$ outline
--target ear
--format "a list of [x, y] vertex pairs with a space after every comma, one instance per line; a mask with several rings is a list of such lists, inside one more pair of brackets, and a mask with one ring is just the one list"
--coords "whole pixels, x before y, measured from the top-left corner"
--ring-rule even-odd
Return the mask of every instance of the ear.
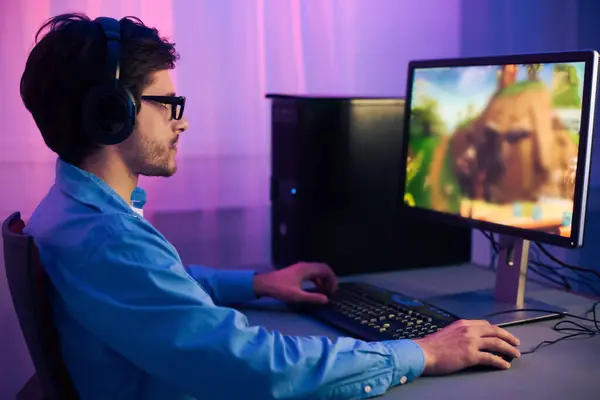
[[533, 137], [537, 146], [538, 156], [542, 167], [547, 171], [551, 170], [554, 148], [554, 132], [553, 128], [552, 117], [548, 112], [552, 109], [550, 104], [551, 100], [550, 96], [540, 98], [538, 102], [532, 102], [530, 110], [531, 119], [533, 131]]

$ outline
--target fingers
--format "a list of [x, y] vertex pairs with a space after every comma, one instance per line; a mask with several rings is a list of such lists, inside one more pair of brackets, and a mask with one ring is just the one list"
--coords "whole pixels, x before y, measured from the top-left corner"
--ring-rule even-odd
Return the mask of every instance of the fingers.
[[481, 327], [490, 326], [490, 325], [489, 321], [485, 320], [467, 320], [463, 319], [454, 322], [449, 326], [458, 327], [476, 327], [480, 326]]
[[311, 304], [326, 304], [329, 300], [325, 294], [312, 292], [308, 292], [298, 288], [298, 291], [295, 291], [291, 296], [290, 301], [295, 302]]
[[315, 279], [311, 279], [312, 283], [316, 286], [316, 288], [319, 293], [323, 293], [328, 295], [332, 295], [331, 290], [330, 286], [331, 286], [328, 282], [328, 281], [323, 278], [313, 278]]
[[496, 337], [501, 339], [506, 342], [507, 342], [513, 346], [519, 346], [521, 341], [512, 334], [506, 330], [499, 327], [490, 325], [486, 327], [482, 328], [481, 337]]
[[499, 338], [495, 337], [484, 337], [481, 339], [480, 350], [490, 351], [503, 354], [515, 358], [519, 358], [521, 354], [519, 350], [514, 347], [507, 342]]
[[329, 278], [325, 278], [323, 283], [327, 291], [327, 293], [331, 295], [337, 291], [338, 287], [338, 280], [337, 276], [334, 274]]
[[324, 281], [320, 278], [316, 278], [312, 279], [312, 281], [319, 289], [322, 289], [324, 286]]
[[500, 338], [514, 346], [520, 346], [520, 340], [512, 334], [506, 330], [494, 325], [492, 325], [486, 320], [460, 320], [455, 322], [448, 327], [461, 327], [469, 329], [475, 328], [480, 329], [478, 336], [483, 337], [496, 337]]
[[511, 366], [511, 364], [499, 356], [488, 352], [480, 352], [480, 356], [478, 364], [491, 366], [500, 369], [509, 369]]
[[304, 271], [305, 273], [305, 277], [309, 279], [318, 278], [328, 278], [335, 277], [334, 273], [328, 265], [323, 263], [305, 263]]
[[306, 263], [303, 271], [304, 279], [308, 279], [314, 282], [319, 288], [319, 289], [331, 294], [337, 290], [338, 283], [338, 279], [333, 271], [327, 264], [319, 263]]

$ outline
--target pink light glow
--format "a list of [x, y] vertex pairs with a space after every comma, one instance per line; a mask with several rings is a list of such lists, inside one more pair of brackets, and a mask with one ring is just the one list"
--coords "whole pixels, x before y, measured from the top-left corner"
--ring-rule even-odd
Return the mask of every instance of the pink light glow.
[[292, 27], [293, 45], [293, 49], [298, 83], [297, 84], [297, 93], [306, 93], [305, 71], [304, 53], [301, 18], [302, 18], [300, 7], [300, 0], [291, 0]]
[[[175, 41], [182, 57], [175, 73], [177, 91], [189, 97], [185, 112], [191, 127], [182, 137], [179, 155], [179, 172], [170, 179], [143, 178], [140, 182], [148, 191], [147, 213], [172, 213], [180, 211], [240, 208], [259, 211], [244, 217], [235, 229], [238, 235], [261, 236], [267, 227], [270, 147], [269, 101], [264, 98], [266, 92], [403, 95], [406, 63], [411, 58], [429, 56], [455, 56], [459, 54], [459, 0], [446, 0], [443, 7], [431, 9], [425, 4], [396, 0], [290, 1], [268, 0], [0, 0], [0, 86], [4, 89], [0, 101], [0, 187], [7, 188], [0, 197], [0, 217], [19, 209], [26, 219], [54, 181], [54, 154], [47, 149], [29, 113], [24, 109], [19, 94], [19, 81], [37, 29], [49, 16], [74, 11], [87, 13], [93, 18], [103, 14], [117, 18], [133, 14]], [[0, 365], [0, 375], [9, 383], [0, 388], [0, 398], [11, 398], [33, 371], [15, 319], [6, 287], [0, 288], [0, 319], [13, 322], [1, 330], [0, 354], [12, 362]], [[215, 214], [204, 213], [191, 240], [206, 240], [204, 248], [218, 247], [215, 236], [222, 234]], [[239, 249], [246, 259], [261, 261], [265, 248], [256, 249], [253, 241], [242, 241]]]

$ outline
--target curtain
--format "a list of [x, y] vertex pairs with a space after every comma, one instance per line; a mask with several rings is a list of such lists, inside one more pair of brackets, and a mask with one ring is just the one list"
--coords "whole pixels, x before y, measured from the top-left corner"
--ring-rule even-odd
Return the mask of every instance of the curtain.
[[[460, 1], [364, 0], [1, 0], [0, 5], [0, 186], [0, 218], [19, 209], [27, 219], [53, 182], [55, 155], [47, 149], [31, 117], [22, 104], [18, 90], [19, 80], [36, 31], [47, 18], [63, 12], [83, 12], [92, 17], [105, 15], [117, 18], [133, 14], [174, 40], [181, 57], [174, 74], [178, 93], [188, 97], [185, 111], [191, 127], [181, 138], [178, 155], [179, 171], [170, 179], [142, 178], [140, 184], [149, 192], [145, 212], [169, 239], [173, 238], [186, 261], [229, 266], [242, 259], [249, 264], [268, 262], [268, 186], [270, 167], [269, 101], [265, 97], [265, 93], [403, 96], [409, 59], [459, 56], [460, 47]], [[4, 272], [0, 271], [0, 355], [0, 398], [11, 398], [33, 371], [13, 312]], [[186, 225], [188, 234], [178, 235], [181, 225]]]
[[268, 204], [269, 144], [269, 102], [264, 97], [267, 92], [399, 96], [404, 94], [406, 63], [411, 58], [457, 56], [459, 51], [458, 0], [444, 1], [440, 7], [399, 0], [322, 0], [314, 1], [292, 0], [83, 0], [4, 0], [0, 16], [0, 82], [5, 92], [0, 98], [0, 186], [14, 189], [0, 198], [0, 210], [5, 213], [18, 209], [29, 215], [53, 181], [54, 154], [47, 150], [30, 116], [23, 106], [18, 93], [18, 83], [36, 31], [44, 20], [59, 13], [75, 11], [87, 13], [91, 17], [106, 15], [117, 17], [135, 15], [175, 41], [181, 57], [174, 74], [178, 92], [187, 96], [186, 114], [191, 127], [182, 137], [179, 156], [180, 170], [170, 179], [143, 179], [143, 185], [149, 192], [149, 210], [208, 209]]

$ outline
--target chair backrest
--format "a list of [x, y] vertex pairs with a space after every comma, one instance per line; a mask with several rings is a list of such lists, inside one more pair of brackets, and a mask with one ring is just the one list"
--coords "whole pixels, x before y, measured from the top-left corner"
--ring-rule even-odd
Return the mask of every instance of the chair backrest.
[[23, 232], [25, 224], [21, 217], [19, 212], [15, 212], [4, 221], [2, 227], [5, 267], [8, 283], [13, 303], [22, 332], [38, 377], [45, 394], [45, 399], [52, 400], [68, 400], [77, 399], [75, 390], [62, 360], [59, 343], [52, 318], [52, 314], [48, 292], [51, 284], [41, 265], [36, 247], [33, 238]]

